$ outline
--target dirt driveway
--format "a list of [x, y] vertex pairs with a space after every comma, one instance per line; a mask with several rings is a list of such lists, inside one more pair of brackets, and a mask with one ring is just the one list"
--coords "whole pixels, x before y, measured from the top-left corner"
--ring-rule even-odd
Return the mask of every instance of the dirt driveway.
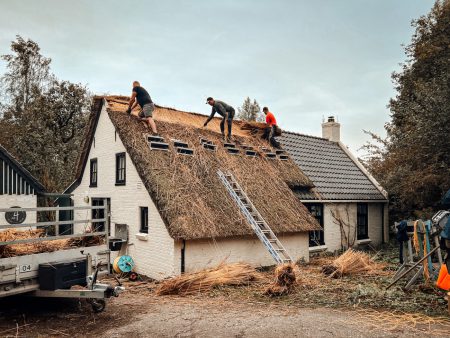
[[149, 295], [125, 294], [118, 298], [112, 299], [103, 313], [94, 315], [86, 304], [79, 305], [77, 301], [69, 301], [22, 298], [11, 299], [11, 304], [1, 303], [0, 326], [0, 337], [36, 337], [40, 336], [69, 337], [222, 337], [414, 337], [435, 337], [445, 331], [441, 328], [434, 327], [440, 331], [431, 332], [428, 327], [423, 327], [425, 332], [400, 323], [397, 327], [367, 320], [363, 311], [336, 310], [323, 308], [301, 308], [241, 301], [235, 302], [220, 297], [210, 298], [157, 297]]
[[366, 322], [363, 314], [352, 311], [342, 311], [323, 308], [311, 309], [288, 307], [268, 306], [264, 304], [241, 304], [217, 299], [204, 301], [178, 298], [174, 298], [170, 300], [148, 299], [145, 306], [145, 312], [137, 316], [130, 322], [117, 328], [102, 333], [100, 337], [173, 337], [400, 337], [431, 337], [436, 336], [436, 332], [425, 334], [406, 325], [401, 325], [397, 328], [389, 327], [383, 328], [383, 322], [376, 325]]

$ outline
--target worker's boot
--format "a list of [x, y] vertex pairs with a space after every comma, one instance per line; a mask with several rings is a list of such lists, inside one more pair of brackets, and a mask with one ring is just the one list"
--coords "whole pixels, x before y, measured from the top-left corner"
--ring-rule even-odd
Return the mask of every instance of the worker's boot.
[[227, 138], [224, 133], [223, 135], [222, 133], [222, 140], [223, 142], [227, 142]]

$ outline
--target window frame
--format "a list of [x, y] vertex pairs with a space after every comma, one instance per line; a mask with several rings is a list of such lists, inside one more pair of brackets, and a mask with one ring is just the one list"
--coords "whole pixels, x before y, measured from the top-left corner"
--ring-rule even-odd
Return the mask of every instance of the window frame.
[[[115, 174], [115, 184], [116, 186], [125, 185], [126, 183], [126, 155], [125, 151], [120, 153], [116, 153], [116, 157]], [[119, 179], [120, 173], [120, 171], [123, 171], [123, 179]], [[123, 159], [123, 168], [120, 167], [120, 161], [122, 157]]]
[[[357, 213], [356, 220], [357, 236], [357, 240], [364, 240], [369, 239], [369, 228], [368, 224], [369, 218], [368, 216], [369, 212], [368, 203], [357, 203]], [[365, 208], [365, 212], [361, 214], [361, 208]], [[364, 233], [361, 232], [362, 229], [364, 229]]]
[[[324, 204], [322, 203], [304, 203], [305, 206], [311, 214], [318, 222], [322, 228], [322, 230], [319, 230], [309, 231], [309, 247], [314, 247], [326, 245], [325, 243], [324, 230]], [[315, 207], [320, 207], [320, 214], [321, 215], [317, 216], [312, 213], [312, 208]], [[312, 239], [317, 236], [314, 235], [318, 235], [319, 240], [318, 243]]]
[[140, 208], [139, 206], [140, 216], [140, 228], [139, 232], [142, 233], [148, 234], [149, 226], [149, 218], [148, 207], [141, 206]]
[[[90, 183], [89, 187], [97, 187], [98, 185], [98, 160], [97, 158], [94, 158], [90, 159]], [[95, 164], [95, 182], [93, 182], [94, 173], [93, 169], [93, 165]]]

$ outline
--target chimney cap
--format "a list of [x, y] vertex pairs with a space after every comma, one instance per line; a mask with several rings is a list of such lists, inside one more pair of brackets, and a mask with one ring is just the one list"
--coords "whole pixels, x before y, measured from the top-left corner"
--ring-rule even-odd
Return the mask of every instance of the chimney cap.
[[327, 123], [328, 122], [335, 122], [335, 117], [334, 116], [329, 116], [328, 119]]

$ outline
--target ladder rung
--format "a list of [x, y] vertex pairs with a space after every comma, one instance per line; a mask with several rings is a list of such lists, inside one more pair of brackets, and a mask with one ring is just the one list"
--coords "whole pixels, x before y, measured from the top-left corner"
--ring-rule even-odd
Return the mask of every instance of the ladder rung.
[[[291, 262], [292, 260], [287, 252], [283, 247], [276, 236], [251, 202], [232, 174], [225, 174], [219, 170], [218, 174], [222, 182], [225, 186], [238, 205], [242, 213], [246, 216], [247, 220], [253, 227], [259, 238], [276, 262]], [[273, 155], [276, 157], [275, 153], [267, 155]]]

